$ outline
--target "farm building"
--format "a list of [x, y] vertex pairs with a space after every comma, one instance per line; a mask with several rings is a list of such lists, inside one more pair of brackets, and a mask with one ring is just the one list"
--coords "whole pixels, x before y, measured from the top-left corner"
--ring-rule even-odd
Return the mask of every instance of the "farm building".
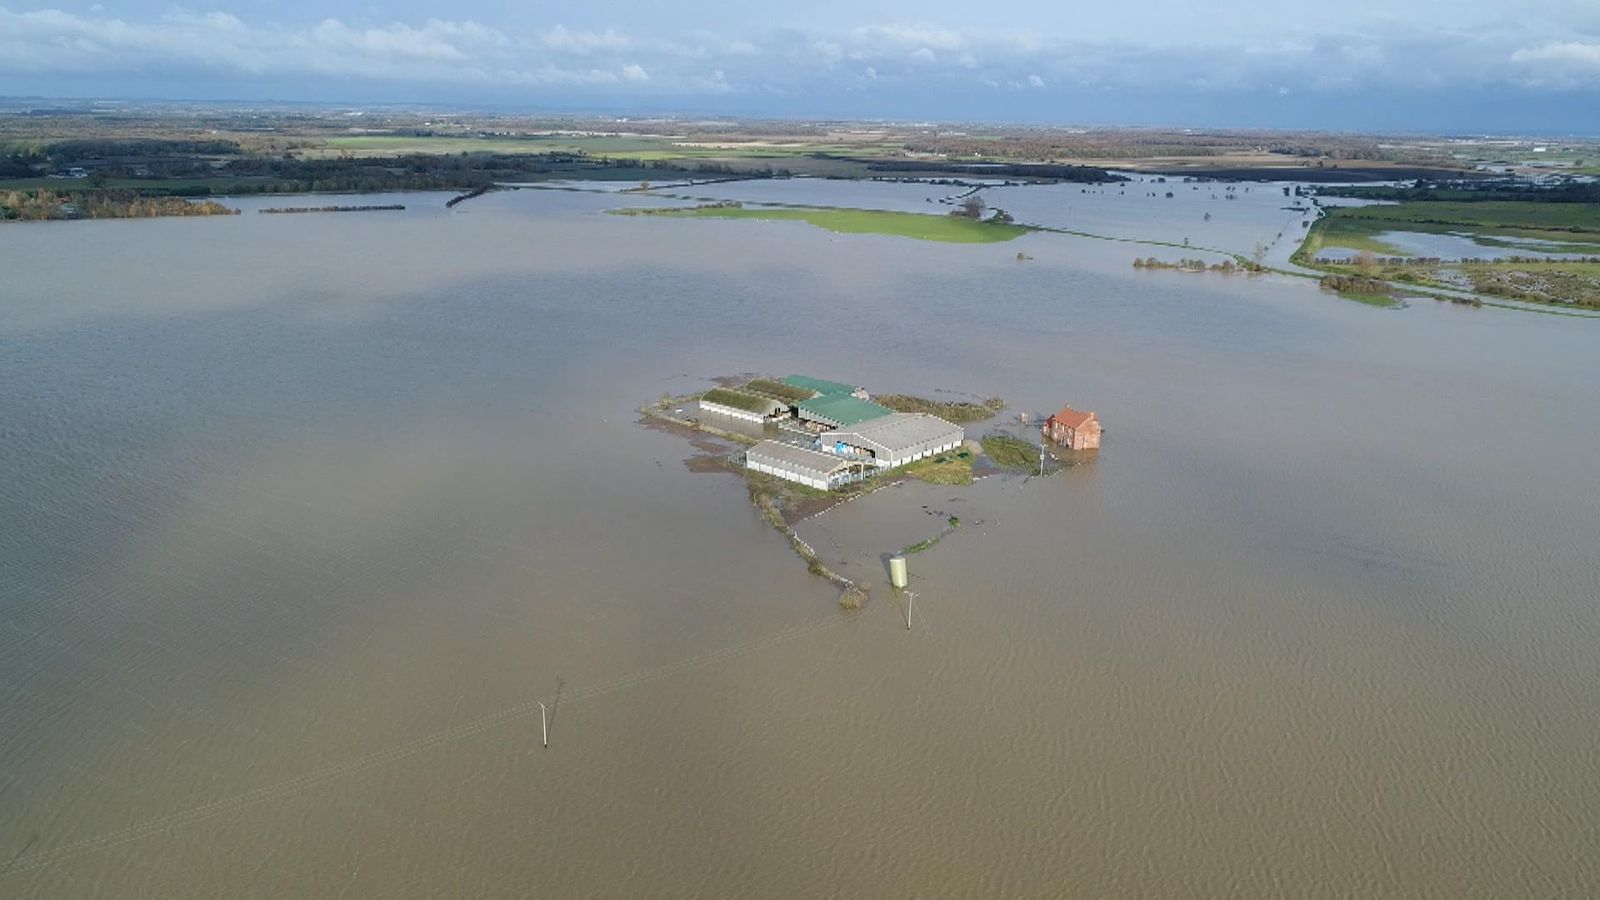
[[1100, 447], [1102, 428], [1094, 412], [1073, 410], [1069, 405], [1045, 420], [1042, 429], [1044, 437], [1072, 450], [1096, 449]]
[[789, 415], [789, 407], [781, 401], [745, 392], [719, 388], [708, 392], [699, 399], [699, 409], [703, 412], [709, 412], [751, 422], [761, 423], [770, 418]]
[[763, 378], [757, 378], [746, 383], [742, 390], [780, 400], [792, 406], [797, 403], [818, 396], [817, 391], [793, 386], [781, 381]]
[[808, 390], [820, 396], [839, 395], [853, 396], [861, 400], [866, 400], [870, 399], [868, 392], [862, 387], [801, 375], [791, 375], [781, 379], [783, 383], [792, 387]]
[[821, 490], [830, 490], [860, 479], [864, 476], [867, 466], [863, 461], [846, 459], [830, 454], [769, 440], [751, 447], [746, 454], [746, 466], [750, 469]]
[[922, 413], [890, 413], [854, 424], [823, 432], [820, 437], [821, 446], [841, 456], [865, 459], [877, 468], [893, 468], [960, 447], [964, 440], [964, 431], [960, 426], [931, 415]]
[[876, 403], [861, 399], [851, 394], [829, 394], [802, 401], [796, 405], [797, 416], [804, 421], [828, 428], [840, 428], [853, 426], [869, 420], [891, 415], [893, 411]]

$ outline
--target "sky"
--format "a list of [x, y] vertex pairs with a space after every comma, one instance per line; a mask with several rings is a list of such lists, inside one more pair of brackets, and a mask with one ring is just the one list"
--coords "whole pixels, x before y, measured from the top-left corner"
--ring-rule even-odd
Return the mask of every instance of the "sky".
[[540, 113], [677, 114], [1027, 123], [1263, 127], [1470, 133], [1600, 134], [1600, 0], [1345, 0], [1337, 4], [1288, 4], [1281, 0], [1034, 2], [804, 0], [777, 8], [724, 0], [533, 2], [506, 0], [212, 2], [0, 0], [0, 96], [460, 105]]

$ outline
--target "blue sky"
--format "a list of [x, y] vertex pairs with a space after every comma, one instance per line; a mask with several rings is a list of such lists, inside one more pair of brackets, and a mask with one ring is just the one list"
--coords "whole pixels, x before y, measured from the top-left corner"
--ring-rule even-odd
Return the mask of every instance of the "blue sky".
[[1215, 4], [1153, 0], [991, 3], [806, 0], [776, 9], [717, 0], [648, 4], [601, 0], [564, 4], [482, 0], [385, 3], [289, 0], [270, 4], [0, 0], [0, 95], [468, 104], [526, 110], [1078, 123], [1264, 126], [1433, 131], [1600, 133], [1600, 0], [1400, 0], [1307, 4], [1244, 0]]

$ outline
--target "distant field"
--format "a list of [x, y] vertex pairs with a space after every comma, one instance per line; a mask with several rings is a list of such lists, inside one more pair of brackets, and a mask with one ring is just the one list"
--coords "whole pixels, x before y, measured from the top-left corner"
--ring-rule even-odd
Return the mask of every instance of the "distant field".
[[245, 177], [179, 178], [109, 178], [95, 184], [89, 179], [57, 178], [42, 177], [13, 179], [0, 179], [0, 190], [32, 190], [42, 188], [56, 190], [75, 190], [82, 191], [104, 189], [153, 191], [157, 192], [182, 190], [196, 188], [206, 188], [215, 193], [222, 193], [247, 185], [251, 186], [275, 182], [273, 177]]
[[844, 234], [879, 234], [950, 243], [982, 243], [1008, 241], [1032, 230], [1022, 226], [988, 223], [950, 216], [867, 210], [817, 208], [769, 208], [699, 207], [684, 209], [653, 209], [632, 213], [664, 217], [691, 218], [749, 219], [773, 221], [798, 220], [826, 230]]
[[1408, 201], [1397, 204], [1338, 208], [1331, 211], [1330, 219], [1356, 219], [1382, 222], [1390, 226], [1388, 230], [1396, 230], [1396, 225], [1425, 224], [1463, 225], [1494, 229], [1542, 229], [1600, 233], [1600, 209], [1594, 204], [1514, 201], [1459, 202], [1443, 201]]
[[818, 152], [860, 152], [861, 145], [825, 143], [784, 143], [740, 142], [734, 143], [686, 142], [686, 146], [667, 138], [616, 136], [592, 137], [553, 135], [510, 137], [357, 135], [327, 138], [327, 150], [364, 155], [477, 153], [534, 154], [561, 152], [644, 160], [695, 159], [783, 159]]

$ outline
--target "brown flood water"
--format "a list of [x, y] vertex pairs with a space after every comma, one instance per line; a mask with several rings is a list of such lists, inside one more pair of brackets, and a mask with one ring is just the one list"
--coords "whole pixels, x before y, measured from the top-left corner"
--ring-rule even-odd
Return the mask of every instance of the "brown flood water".
[[[1291, 281], [1133, 272], [1138, 246], [1042, 235], [985, 247], [832, 235], [803, 225], [608, 217], [587, 194], [493, 194], [447, 212], [413, 195], [404, 214], [73, 223], [0, 228], [0, 873], [0, 897], [1196, 897], [1585, 897], [1600, 894], [1600, 573], [1597, 566], [1600, 331], [1590, 321], [1422, 304], [1396, 313], [1347, 303]], [[812, 372], [888, 391], [996, 394], [1033, 413], [1069, 403], [1099, 411], [1110, 429], [1098, 460], [1042, 480], [995, 476], [964, 490], [907, 484], [837, 507], [799, 527], [824, 556], [880, 586], [854, 617], [752, 510], [738, 477], [686, 468], [698, 451], [677, 434], [638, 427], [637, 405], [731, 371]], [[912, 561], [917, 627], [885, 589], [880, 557], [942, 529], [924, 507], [960, 516], [963, 527]], [[1230, 204], [1228, 228], [1247, 233], [1255, 199]], [[554, 706], [550, 748], [539, 747], [539, 700]], [[1278, 231], [1282, 214], [1261, 197], [1260, 228]]]

